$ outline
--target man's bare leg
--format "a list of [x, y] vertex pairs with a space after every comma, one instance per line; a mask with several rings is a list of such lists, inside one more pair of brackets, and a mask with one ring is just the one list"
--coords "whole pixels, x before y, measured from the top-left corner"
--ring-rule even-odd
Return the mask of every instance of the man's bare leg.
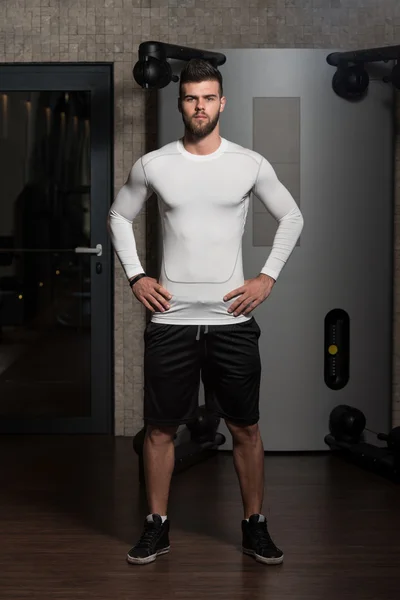
[[174, 435], [179, 427], [170, 427], [147, 425], [143, 451], [143, 457], [147, 497], [150, 515], [156, 513], [162, 516], [167, 515], [170, 486], [175, 460]]
[[228, 428], [232, 435], [233, 443], [233, 459], [236, 472], [238, 476], [242, 498], [244, 515], [244, 519], [248, 519], [253, 514], [261, 514], [264, 495], [264, 450], [258, 424], [246, 426], [239, 426], [225, 421]]

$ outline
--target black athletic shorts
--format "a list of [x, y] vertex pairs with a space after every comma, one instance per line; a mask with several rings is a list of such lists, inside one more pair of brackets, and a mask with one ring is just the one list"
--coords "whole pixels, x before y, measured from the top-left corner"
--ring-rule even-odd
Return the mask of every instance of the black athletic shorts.
[[144, 333], [145, 350], [144, 357], [144, 423], [159, 425], [179, 425], [189, 422], [195, 418], [199, 400], [200, 375], [203, 381], [206, 406], [213, 414], [236, 424], [249, 425], [257, 423], [259, 419], [259, 395], [261, 372], [261, 365], [258, 342], [261, 331], [253, 316], [248, 321], [226, 325], [184, 325], [164, 324], [149, 322]]

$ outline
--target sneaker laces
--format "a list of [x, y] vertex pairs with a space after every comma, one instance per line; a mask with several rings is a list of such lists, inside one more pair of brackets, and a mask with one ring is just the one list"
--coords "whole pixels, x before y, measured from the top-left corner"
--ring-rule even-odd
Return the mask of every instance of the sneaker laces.
[[145, 528], [137, 544], [136, 543], [136, 548], [149, 548], [152, 544], [154, 540], [160, 533], [160, 528], [153, 523], [148, 523]]

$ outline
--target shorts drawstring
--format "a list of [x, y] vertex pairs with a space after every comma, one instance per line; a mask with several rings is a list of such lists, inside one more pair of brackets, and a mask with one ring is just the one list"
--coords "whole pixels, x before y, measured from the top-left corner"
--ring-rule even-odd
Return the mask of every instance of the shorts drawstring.
[[[200, 340], [200, 336], [201, 330], [202, 325], [198, 325], [198, 328], [196, 337], [196, 341]], [[203, 326], [205, 327], [204, 334], [208, 333], [208, 325]]]

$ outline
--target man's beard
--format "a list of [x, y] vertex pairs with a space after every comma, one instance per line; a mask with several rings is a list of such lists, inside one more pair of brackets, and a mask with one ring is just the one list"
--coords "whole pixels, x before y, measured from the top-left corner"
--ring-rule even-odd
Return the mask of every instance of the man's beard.
[[195, 138], [202, 139], [209, 135], [215, 128], [218, 123], [220, 115], [219, 110], [216, 115], [213, 119], [209, 119], [207, 115], [205, 119], [201, 119], [189, 118], [185, 117], [184, 112], [181, 113], [186, 130]]

